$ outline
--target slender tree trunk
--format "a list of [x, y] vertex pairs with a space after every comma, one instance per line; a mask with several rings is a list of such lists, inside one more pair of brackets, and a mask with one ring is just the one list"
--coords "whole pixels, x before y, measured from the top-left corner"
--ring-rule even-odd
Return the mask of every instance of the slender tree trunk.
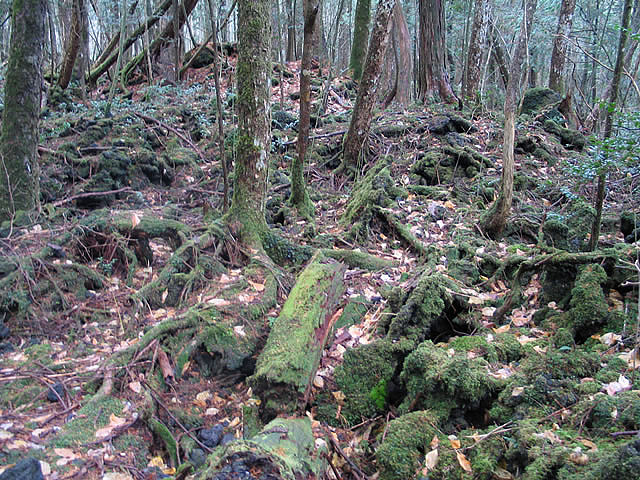
[[234, 188], [232, 204], [227, 217], [227, 221], [233, 231], [237, 232], [242, 242], [248, 245], [261, 246], [261, 234], [268, 229], [264, 215], [268, 173], [269, 154], [271, 141], [269, 112], [271, 87], [270, 77], [271, 73], [271, 41], [270, 0], [238, 0], [238, 39], [237, 85], [238, 141]]
[[62, 89], [66, 89], [71, 80], [73, 70], [81, 45], [82, 24], [83, 22], [82, 15], [85, 10], [84, 0], [74, 0], [72, 6], [71, 29], [67, 39], [68, 41], [63, 60], [62, 67], [57, 84]]
[[124, 42], [127, 17], [126, 4], [126, 0], [122, 0], [120, 30], [120, 41], [118, 51], [118, 56], [115, 70], [110, 88], [108, 100], [105, 109], [105, 115], [109, 117], [111, 113], [110, 111], [116, 88], [118, 81], [122, 79], [121, 64], [122, 66], [122, 59], [124, 51]]
[[564, 93], [563, 78], [563, 74], [566, 57], [567, 45], [567, 40], [571, 32], [573, 20], [573, 16], [576, 4], [576, 0], [562, 0], [556, 33], [554, 39], [550, 67], [549, 88], [559, 93]]
[[351, 50], [350, 66], [354, 80], [360, 80], [367, 51], [367, 42], [369, 34], [369, 26], [370, 18], [371, 0], [357, 0], [355, 12], [354, 29], [353, 40]]
[[390, 20], [396, 0], [380, 0], [378, 6], [361, 81], [348, 132], [345, 138], [343, 148], [343, 167], [351, 167], [356, 166], [360, 163], [361, 155], [366, 150], [374, 103], [376, 99], [376, 90], [382, 67], [389, 38], [391, 24]]
[[491, 4], [490, 0], [476, 0], [467, 59], [463, 80], [462, 96], [466, 98], [473, 98], [478, 101], [480, 100], [478, 94], [482, 76], [482, 67], [486, 56], [488, 35], [490, 24], [490, 20]]
[[180, 29], [179, 14], [181, 13], [179, 9], [179, 0], [173, 0], [173, 31], [174, 63], [174, 82], [178, 83], [180, 79], [179, 73], [180, 67]]
[[27, 211], [32, 209], [38, 204], [39, 186], [39, 169], [37, 155], [37, 147], [39, 139], [38, 127], [43, 77], [42, 66], [45, 31], [46, 0], [14, 0], [12, 8], [12, 25], [9, 58], [6, 74], [4, 107], [0, 137], [0, 221], [12, 219], [19, 210]]
[[[616, 59], [609, 102], [610, 106], [607, 110], [607, 115], [605, 121], [605, 126], [602, 138], [607, 139], [611, 137], [613, 129], [613, 119], [616, 107], [624, 62], [624, 54], [626, 45], [629, 35], [629, 31], [631, 12], [631, 0], [625, 0], [622, 15], [622, 25]], [[600, 235], [601, 221], [604, 202], [606, 194], [606, 185], [607, 173], [606, 168], [602, 166], [598, 176], [597, 193], [595, 205], [596, 211], [596, 216], [592, 228], [589, 246], [589, 250], [592, 251], [596, 249]]]
[[220, 158], [223, 174], [223, 212], [227, 212], [229, 206], [228, 169], [225, 152], [224, 142], [223, 115], [220, 81], [220, 73], [218, 53], [217, 34], [216, 22], [214, 16], [213, 0], [208, 0], [210, 15], [212, 33], [213, 51], [214, 82], [216, 94], [216, 113], [218, 129], [218, 139], [220, 151]]
[[524, 9], [519, 38], [511, 62], [509, 74], [509, 82], [506, 90], [504, 106], [505, 121], [502, 160], [503, 166], [499, 195], [492, 207], [481, 220], [481, 228], [493, 238], [499, 237], [503, 231], [511, 210], [513, 195], [514, 159], [515, 120], [518, 101], [519, 84], [522, 73], [522, 68], [527, 50], [527, 45], [535, 11], [537, 6], [537, 0], [526, 0]]
[[286, 0], [285, 2], [287, 14], [287, 42], [286, 61], [288, 62], [295, 61], [297, 56], [296, 53], [296, 40], [295, 17], [294, 0]]
[[429, 102], [439, 98], [446, 103], [456, 103], [457, 99], [450, 85], [446, 65], [445, 21], [443, 0], [424, 0], [419, 2], [419, 19], [420, 23], [419, 42], [418, 85], [418, 98], [424, 102]]
[[314, 48], [314, 32], [319, 9], [319, 0], [304, 0], [303, 6], [304, 16], [304, 33], [300, 80], [300, 109], [297, 148], [297, 155], [293, 158], [291, 166], [291, 194], [290, 201], [297, 209], [301, 216], [311, 221], [313, 215], [313, 206], [307, 192], [303, 172], [303, 167], [306, 154], [310, 128], [311, 90], [311, 77], [312, 59]]

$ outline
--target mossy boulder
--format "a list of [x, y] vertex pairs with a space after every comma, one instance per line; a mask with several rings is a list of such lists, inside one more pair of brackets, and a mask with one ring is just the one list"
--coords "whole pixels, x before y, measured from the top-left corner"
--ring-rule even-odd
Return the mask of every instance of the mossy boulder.
[[389, 315], [383, 320], [379, 322], [379, 329], [387, 334], [388, 339], [403, 344], [409, 351], [425, 339], [432, 338], [440, 338], [444, 340], [452, 336], [452, 323], [459, 326], [461, 331], [468, 327], [465, 322], [458, 318], [457, 313], [461, 308], [451, 292], [456, 292], [456, 285], [452, 280], [441, 274], [428, 271], [419, 276], [415, 288], [395, 287], [388, 295], [388, 300], [391, 311], [396, 315]]
[[425, 341], [406, 357], [401, 374], [401, 380], [406, 384], [407, 395], [401, 406], [401, 411], [406, 411], [413, 408], [440, 406], [438, 411], [445, 412], [456, 407], [464, 411], [478, 408], [484, 401], [489, 399], [500, 387], [502, 382], [489, 374], [487, 361], [480, 357], [473, 358], [466, 352], [454, 351], [453, 355], [446, 346], [435, 345], [430, 341]]
[[371, 223], [375, 216], [376, 207], [388, 207], [399, 197], [406, 197], [406, 191], [397, 187], [392, 177], [388, 159], [383, 158], [370, 168], [365, 176], [357, 182], [347, 204], [346, 209], [341, 221], [349, 230], [348, 237], [357, 241], [362, 241], [369, 237]]
[[634, 243], [640, 239], [640, 215], [636, 213], [632, 212], [622, 212], [620, 219], [620, 230], [624, 236], [626, 243]]
[[214, 61], [214, 53], [212, 49], [206, 46], [198, 52], [196, 48], [190, 51], [185, 54], [185, 64], [190, 61], [193, 55], [197, 53], [196, 57], [191, 64], [191, 68], [202, 68], [211, 65]]
[[551, 110], [561, 102], [562, 98], [558, 93], [548, 88], [542, 87], [535, 87], [525, 91], [522, 103], [521, 113], [525, 115], [534, 115], [539, 113], [544, 110]]
[[342, 409], [342, 415], [349, 424], [356, 424], [383, 411], [387, 404], [389, 395], [399, 362], [399, 353], [393, 343], [387, 340], [378, 340], [378, 341], [349, 350], [344, 354], [344, 362], [335, 369], [335, 378], [338, 388], [345, 394], [345, 403]]
[[586, 145], [587, 141], [584, 135], [577, 131], [563, 127], [553, 120], [547, 118], [542, 127], [548, 132], [557, 136], [564, 147], [573, 150], [582, 151]]
[[569, 303], [570, 308], [566, 316], [567, 325], [572, 331], [577, 342], [583, 342], [607, 323], [609, 313], [608, 306], [602, 287], [607, 280], [607, 275], [603, 268], [597, 264], [583, 266], [576, 279], [574, 287], [571, 291], [571, 299]]
[[472, 178], [476, 176], [484, 166], [491, 166], [492, 162], [486, 157], [482, 155], [469, 146], [460, 147], [447, 145], [441, 149], [428, 151], [419, 158], [411, 167], [411, 172], [419, 177], [428, 185], [436, 185], [440, 184], [451, 183], [455, 177]]
[[425, 453], [431, 451], [430, 444], [434, 437], [442, 438], [442, 442], [447, 441], [438, 429], [438, 425], [442, 419], [438, 414], [428, 410], [422, 410], [409, 413], [391, 421], [385, 437], [382, 443], [376, 451], [376, 457], [380, 474], [380, 480], [404, 480], [413, 478], [424, 460]]

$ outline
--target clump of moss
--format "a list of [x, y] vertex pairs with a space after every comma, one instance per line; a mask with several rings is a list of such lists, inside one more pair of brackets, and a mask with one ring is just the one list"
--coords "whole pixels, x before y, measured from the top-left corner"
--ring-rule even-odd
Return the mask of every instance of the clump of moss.
[[429, 445], [434, 436], [441, 436], [437, 428], [441, 418], [431, 411], [426, 410], [409, 413], [391, 421], [385, 439], [376, 451], [376, 456], [380, 474], [380, 480], [403, 480], [413, 478], [423, 460], [425, 453], [429, 451]]
[[358, 241], [362, 241], [369, 237], [370, 225], [375, 215], [376, 207], [388, 207], [397, 197], [406, 197], [406, 192], [396, 186], [391, 176], [387, 159], [380, 159], [356, 185], [347, 204], [345, 212], [342, 218], [342, 223], [349, 227], [349, 238]]
[[553, 120], [547, 119], [544, 123], [544, 130], [555, 135], [559, 138], [563, 146], [567, 148], [579, 151], [583, 150], [586, 145], [586, 138], [578, 131], [565, 128], [561, 126]]
[[478, 335], [472, 335], [468, 336], [453, 337], [449, 342], [449, 347], [453, 349], [457, 353], [463, 353], [470, 357], [481, 357], [485, 359], [490, 363], [496, 363], [498, 360], [498, 355], [495, 346], [487, 341], [485, 337]]
[[569, 327], [573, 332], [576, 341], [583, 342], [607, 323], [608, 313], [608, 305], [601, 286], [607, 281], [607, 276], [603, 268], [598, 264], [584, 266], [576, 279], [575, 285], [571, 292], [570, 309], [567, 314], [566, 319]]
[[434, 338], [445, 332], [451, 332], [450, 318], [455, 316], [446, 313], [456, 311], [453, 296], [450, 292], [456, 288], [452, 281], [443, 275], [426, 272], [421, 275], [415, 288], [409, 292], [401, 287], [394, 288], [389, 295], [389, 303], [392, 311], [397, 315], [388, 317], [388, 321], [379, 322], [379, 328], [387, 334], [388, 338], [395, 341], [403, 339], [409, 350], [427, 338]]
[[345, 394], [345, 404], [341, 412], [348, 424], [357, 424], [365, 418], [369, 418], [382, 411], [386, 405], [388, 384], [394, 376], [398, 362], [396, 349], [390, 341], [380, 340], [373, 343], [360, 346], [345, 353], [343, 364], [335, 369], [335, 378], [338, 388]]
[[457, 352], [451, 355], [446, 348], [434, 345], [431, 341], [424, 341], [405, 359], [401, 376], [406, 385], [407, 395], [400, 408], [405, 411], [422, 405], [429, 406], [434, 402], [446, 401], [451, 409], [457, 406], [464, 410], [476, 408], [485, 400], [491, 397], [494, 392], [500, 387], [501, 381], [488, 374], [488, 363], [483, 358], [469, 358], [466, 352]]

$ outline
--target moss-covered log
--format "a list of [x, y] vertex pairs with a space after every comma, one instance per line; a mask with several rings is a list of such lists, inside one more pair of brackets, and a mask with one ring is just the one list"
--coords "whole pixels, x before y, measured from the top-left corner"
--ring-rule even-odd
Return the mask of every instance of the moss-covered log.
[[315, 446], [310, 421], [305, 418], [293, 418], [287, 419], [277, 418], [265, 426], [258, 434], [247, 440], [238, 440], [226, 446], [217, 448], [208, 458], [208, 466], [198, 480], [220, 480], [234, 478], [256, 478], [250, 473], [254, 471], [262, 472], [260, 478], [267, 478], [275, 480], [292, 480], [322, 477], [324, 462], [316, 457]]
[[325, 345], [332, 331], [336, 319], [333, 314], [344, 290], [343, 278], [345, 266], [328, 260], [320, 256], [316, 256], [302, 273], [290, 294], [273, 326], [265, 347], [258, 360], [255, 374], [250, 380], [255, 390], [263, 400], [263, 416], [271, 417], [280, 412], [293, 412], [307, 403], [313, 379]]

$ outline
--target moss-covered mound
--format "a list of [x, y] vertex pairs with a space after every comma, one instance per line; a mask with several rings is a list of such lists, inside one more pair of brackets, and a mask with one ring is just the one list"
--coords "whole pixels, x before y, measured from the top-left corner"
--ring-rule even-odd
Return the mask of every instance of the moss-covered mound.
[[352, 193], [341, 221], [349, 228], [348, 236], [357, 241], [363, 241], [369, 237], [371, 223], [374, 218], [377, 207], [388, 207], [397, 197], [406, 197], [406, 192], [396, 186], [391, 176], [390, 166], [387, 159], [383, 158], [370, 168], [364, 177], [357, 182]]
[[380, 340], [373, 343], [360, 346], [345, 353], [344, 361], [335, 371], [335, 378], [338, 388], [345, 394], [345, 401], [342, 411], [342, 415], [349, 424], [356, 424], [383, 411], [387, 404], [392, 381], [395, 377], [399, 361], [398, 349], [393, 343], [387, 340]]
[[490, 398], [501, 386], [501, 382], [489, 374], [489, 363], [481, 357], [474, 357], [466, 352], [452, 352], [444, 346], [436, 346], [430, 341], [425, 341], [405, 359], [400, 379], [406, 384], [407, 395], [401, 406], [401, 410], [405, 411], [423, 408], [435, 408], [445, 419], [453, 408], [458, 408], [464, 411], [478, 408], [482, 402]]
[[437, 426], [441, 419], [438, 415], [427, 409], [406, 414], [390, 422], [386, 437], [376, 451], [376, 456], [381, 480], [397, 480], [413, 478], [420, 466], [424, 461], [425, 454], [431, 450], [429, 446], [434, 437], [444, 437], [439, 431]]

